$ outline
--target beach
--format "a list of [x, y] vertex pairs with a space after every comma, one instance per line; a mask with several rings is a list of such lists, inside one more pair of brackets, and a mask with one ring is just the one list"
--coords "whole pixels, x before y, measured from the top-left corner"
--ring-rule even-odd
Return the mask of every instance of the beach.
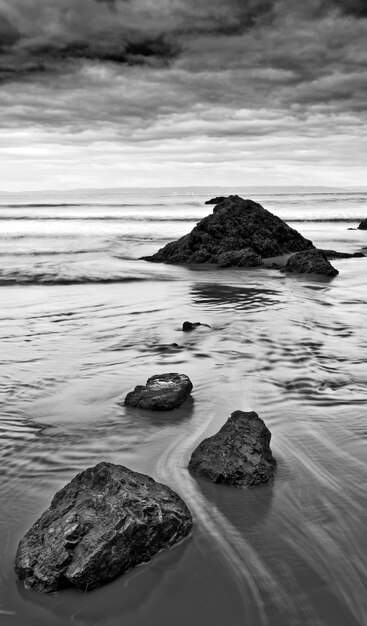
[[[332, 260], [340, 275], [333, 280], [309, 275], [289, 276], [269, 268], [242, 269], [154, 264], [139, 259], [189, 231], [213, 209], [204, 202], [221, 190], [213, 188], [0, 194], [1, 380], [1, 420], [0, 553], [2, 557], [0, 588], [0, 622], [6, 626], [63, 626], [67, 624], [110, 626], [172, 625], [251, 626], [363, 626], [366, 618], [367, 549], [366, 432], [366, 259], [360, 258]], [[194, 516], [194, 533], [180, 544], [98, 590], [85, 594], [71, 590], [48, 596], [25, 590], [13, 573], [14, 556], [20, 538], [48, 506], [54, 494], [78, 472], [101, 461], [110, 461], [150, 475], [173, 488], [185, 501]], [[256, 411], [272, 432], [271, 448], [278, 464], [274, 482], [250, 491], [217, 485], [188, 474], [187, 465], [192, 451], [203, 438], [215, 433], [234, 410]], [[355, 191], [282, 192], [257, 190], [249, 196], [241, 188], [225, 190], [259, 202], [321, 248], [356, 253], [367, 246], [367, 231], [352, 230], [366, 215], [367, 193]], [[156, 373], [177, 372], [189, 375], [194, 387], [191, 398], [171, 413], [153, 413], [120, 405], [126, 393]], [[183, 334], [184, 320], [198, 321], [211, 325]]]

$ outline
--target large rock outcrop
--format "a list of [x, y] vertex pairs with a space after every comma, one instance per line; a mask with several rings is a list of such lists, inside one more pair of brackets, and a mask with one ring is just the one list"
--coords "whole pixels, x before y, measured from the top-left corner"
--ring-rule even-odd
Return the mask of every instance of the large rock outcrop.
[[324, 251], [317, 249], [296, 253], [288, 259], [283, 269], [285, 272], [298, 273], [310, 273], [323, 275], [331, 277], [338, 275], [338, 270], [334, 268], [328, 260]]
[[171, 373], [152, 376], [148, 380], [145, 386], [139, 385], [135, 387], [134, 391], [128, 393], [124, 401], [125, 405], [151, 410], [163, 411], [178, 408], [189, 396], [193, 387], [189, 378], [185, 374]]
[[[312, 242], [306, 239], [282, 220], [251, 200], [245, 200], [237, 196], [229, 196], [214, 207], [213, 213], [201, 220], [190, 233], [176, 241], [169, 243], [152, 256], [143, 258], [149, 261], [175, 264], [198, 263], [223, 264], [224, 258], [224, 266], [246, 266], [244, 260], [251, 259], [250, 265], [254, 266], [254, 258], [261, 264], [261, 257], [264, 258], [313, 248]], [[233, 255], [232, 261], [224, 256], [229, 253]]]
[[254, 412], [243, 412], [238, 410], [231, 414], [227, 421], [217, 434], [202, 441], [192, 454], [189, 464], [189, 470], [217, 483], [223, 483], [238, 487], [244, 486], [253, 487], [266, 483], [273, 478], [276, 465], [276, 461], [271, 454], [270, 444], [271, 434], [262, 419]]
[[358, 227], [358, 229], [365, 230], [367, 230], [367, 218], [366, 218], [362, 220]]
[[96, 588], [113, 579], [135, 566], [148, 560], [159, 551], [169, 547], [187, 535], [193, 526], [190, 512], [180, 497], [168, 487], [154, 481], [151, 477], [132, 471], [125, 467], [103, 462], [80, 473], [54, 496], [50, 506], [26, 534], [19, 545], [16, 557], [15, 569], [19, 579], [28, 587], [44, 592], [52, 592], [72, 585], [84, 590]]

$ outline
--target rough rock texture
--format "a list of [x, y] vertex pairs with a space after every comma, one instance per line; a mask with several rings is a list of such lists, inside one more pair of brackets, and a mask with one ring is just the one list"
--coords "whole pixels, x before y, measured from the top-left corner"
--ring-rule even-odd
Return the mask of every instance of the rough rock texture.
[[263, 257], [269, 257], [313, 248], [312, 242], [306, 239], [295, 230], [291, 228], [282, 220], [251, 200], [245, 200], [237, 196], [230, 196], [214, 207], [213, 212], [198, 223], [191, 232], [178, 240], [168, 244], [152, 256], [143, 258], [149, 261], [174, 264], [197, 263], [204, 263], [217, 264], [222, 254], [227, 252], [240, 251], [250, 248], [254, 253]]
[[149, 378], [145, 386], [141, 385], [136, 386], [134, 391], [128, 393], [124, 401], [125, 405], [151, 410], [161, 410], [159, 411], [171, 410], [180, 406], [189, 396], [193, 387], [189, 378], [185, 374], [171, 373], [166, 374], [156, 375]]
[[231, 267], [259, 267], [264, 265], [262, 258], [250, 248], [244, 248], [246, 249], [225, 252], [221, 253], [218, 257], [217, 262], [218, 267], [222, 268]]
[[234, 411], [217, 434], [202, 441], [192, 454], [189, 464], [190, 471], [201, 475], [217, 483], [222, 483], [239, 487], [243, 486], [252, 487], [260, 485], [267, 482], [273, 478], [276, 464], [269, 447], [271, 434], [260, 417], [254, 412]]
[[193, 526], [190, 512], [179, 496], [167, 486], [156, 482], [148, 476], [132, 471], [125, 467], [103, 462], [80, 473], [54, 496], [50, 506], [35, 523], [20, 542], [16, 557], [15, 570], [20, 580], [24, 581], [25, 586], [49, 593], [70, 586], [86, 589], [93, 589], [115, 578], [136, 565], [147, 561], [159, 551], [169, 547], [187, 535]]
[[359, 258], [367, 256], [361, 252], [350, 253], [334, 251], [335, 250], [322, 249], [321, 252], [323, 252], [327, 258], [328, 259], [349, 258]]
[[215, 205], [221, 202], [227, 198], [224, 196], [218, 196], [206, 201], [205, 204], [208, 205]]
[[331, 265], [323, 251], [316, 249], [315, 249], [304, 252], [300, 252], [293, 255], [288, 259], [283, 269], [285, 272], [321, 274], [330, 277], [338, 275], [339, 272]]
[[185, 321], [182, 326], [182, 330], [185, 332], [188, 332], [193, 330], [198, 327], [202, 326], [203, 327], [211, 328], [211, 326], [207, 324], [199, 322], [194, 322], [194, 323], [187, 321]]
[[364, 218], [360, 224], [359, 223], [358, 229], [367, 230], [367, 218], [365, 218], [365, 220]]

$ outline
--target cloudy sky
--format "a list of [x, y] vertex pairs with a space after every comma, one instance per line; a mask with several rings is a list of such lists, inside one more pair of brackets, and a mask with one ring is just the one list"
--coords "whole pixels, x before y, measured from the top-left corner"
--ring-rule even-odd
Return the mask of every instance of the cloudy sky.
[[0, 190], [86, 187], [204, 185], [298, 185], [367, 186], [366, 166], [367, 158], [367, 0], [139, 0], [0, 0]]

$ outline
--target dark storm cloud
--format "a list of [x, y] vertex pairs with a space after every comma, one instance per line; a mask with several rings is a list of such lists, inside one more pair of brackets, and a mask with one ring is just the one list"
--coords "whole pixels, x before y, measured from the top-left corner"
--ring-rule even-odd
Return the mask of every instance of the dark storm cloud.
[[[309, 141], [317, 142], [321, 136], [324, 144], [334, 147], [343, 138], [354, 137], [348, 149], [352, 152], [365, 125], [367, 81], [367, 18], [365, 4], [356, 0], [306, 0], [302, 3], [288, 0], [89, 0], [0, 0], [0, 117], [7, 141], [41, 141], [75, 149], [92, 145], [103, 154], [111, 149], [111, 164], [120, 146], [146, 151], [147, 159], [161, 158], [166, 152], [178, 159], [196, 149], [197, 141], [202, 147], [201, 163], [218, 160], [222, 147], [229, 160], [237, 161], [237, 149], [248, 141], [259, 153], [280, 154], [280, 147], [287, 153], [288, 142], [299, 137], [300, 160], [308, 158]], [[220, 143], [219, 153], [212, 152], [215, 141]], [[284, 143], [277, 143], [279, 137], [286, 138]]]
[[[20, 79], [33, 73], [70, 71], [70, 62], [86, 60], [100, 62], [112, 62], [124, 65], [145, 65], [153, 67], [165, 67], [192, 50], [200, 54], [200, 44], [205, 57], [205, 46], [223, 48], [223, 55], [230, 53], [232, 39], [234, 51], [237, 43], [236, 39], [254, 31], [263, 44], [263, 53], [266, 57], [268, 53], [266, 34], [271, 41], [271, 28], [290, 36], [296, 26], [304, 22], [312, 30], [312, 19], [334, 12], [345, 14], [360, 18], [367, 14], [366, 3], [359, 0], [313, 0], [298, 7], [290, 0], [204, 0], [157, 0], [153, 3], [148, 0], [51, 0], [0, 0], [0, 76], [3, 80]], [[299, 51], [295, 56], [283, 44], [281, 54], [275, 49], [269, 50], [274, 57], [268, 61], [276, 67], [293, 69], [299, 62]], [[252, 46], [252, 41], [241, 41], [238, 60], [240, 64], [250, 64], [258, 61], [247, 54], [246, 45]], [[306, 62], [303, 71], [314, 71]], [[198, 71], [201, 66], [200, 55], [196, 60]], [[261, 65], [265, 59], [259, 59]]]
[[367, 4], [366, 0], [331, 0], [331, 4], [335, 5], [339, 9], [345, 14], [354, 16], [359, 17], [367, 17]]

